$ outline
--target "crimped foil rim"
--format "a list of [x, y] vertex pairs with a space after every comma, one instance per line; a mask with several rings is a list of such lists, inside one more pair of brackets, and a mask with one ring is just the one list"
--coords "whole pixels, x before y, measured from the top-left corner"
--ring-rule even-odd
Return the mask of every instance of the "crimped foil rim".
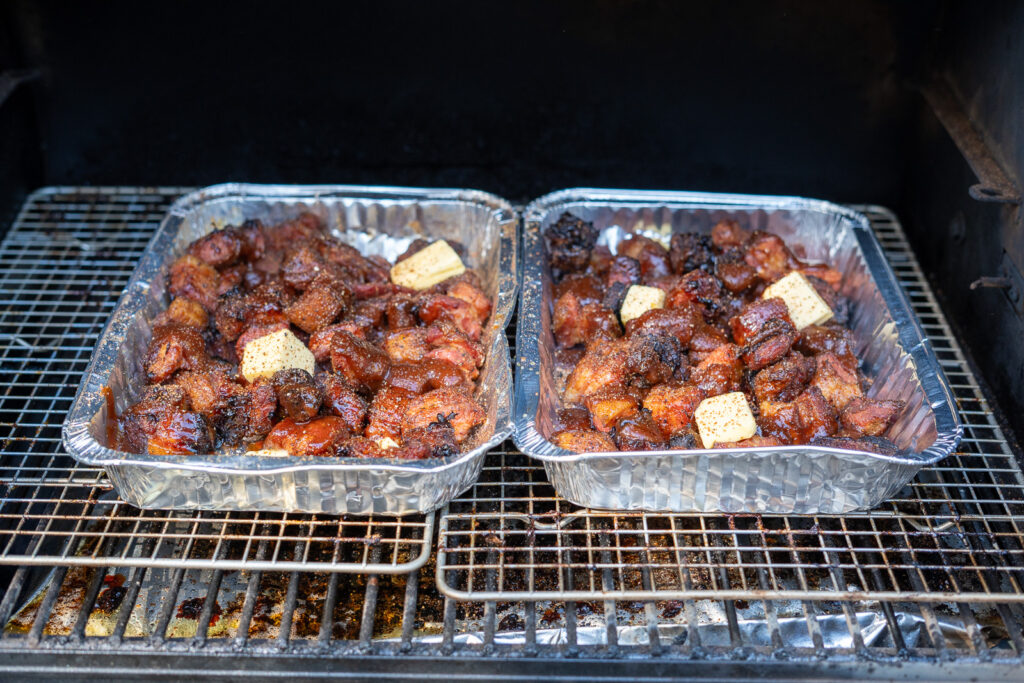
[[[518, 327], [514, 409], [516, 415], [513, 441], [522, 452], [541, 461], [574, 462], [608, 459], [662, 457], [694, 458], [704, 455], [727, 455], [746, 458], [765, 458], [777, 453], [798, 453], [810, 456], [833, 456], [842, 459], [871, 459], [901, 465], [921, 467], [933, 464], [950, 455], [961, 440], [963, 428], [949, 385], [932, 347], [911, 307], [906, 294], [899, 285], [866, 216], [850, 208], [822, 200], [789, 196], [586, 188], [570, 188], [547, 194], [529, 203], [523, 211], [521, 261], [524, 279], [530, 276], [529, 268], [542, 268], [543, 264], [531, 262], [533, 255], [539, 252], [539, 222], [552, 207], [571, 201], [618, 203], [686, 204], [711, 207], [762, 208], [823, 211], [839, 215], [855, 223], [854, 231], [872, 277], [899, 332], [899, 343], [916, 364], [922, 390], [927, 398], [936, 422], [936, 440], [919, 453], [906, 450], [895, 456], [838, 448], [806, 445], [762, 447], [755, 449], [718, 448], [706, 449], [577, 453], [555, 446], [535, 428], [539, 394], [520, 390], [527, 384], [534, 387], [539, 376], [539, 363], [532, 345], [525, 342], [540, 335], [540, 308], [544, 303], [540, 288], [520, 287], [520, 318]], [[937, 381], [921, 382], [923, 376], [933, 376]]]
[[[102, 331], [62, 429], [62, 441], [69, 454], [79, 462], [100, 467], [139, 467], [228, 474], [271, 474], [306, 471], [369, 471], [382, 473], [405, 472], [437, 473], [461, 466], [480, 457], [507, 438], [514, 430], [511, 414], [511, 391], [498, 403], [493, 436], [469, 451], [447, 458], [428, 461], [406, 461], [391, 459], [286, 456], [273, 459], [236, 453], [165, 456], [129, 453], [104, 446], [91, 435], [89, 426], [97, 410], [84, 400], [87, 394], [98, 395], [108, 383], [113, 367], [97, 368], [106, 346], [116, 345], [118, 335], [142, 308], [143, 297], [164, 258], [160, 245], [172, 242], [187, 213], [207, 201], [225, 198], [312, 201], [332, 196], [376, 200], [458, 201], [478, 204], [492, 211], [499, 222], [505, 224], [501, 231], [501, 271], [489, 326], [494, 330], [489, 352], [493, 361], [506, 363], [503, 372], [511, 375], [511, 359], [505, 332], [516, 302], [518, 259], [517, 214], [507, 201], [490, 193], [472, 189], [344, 185], [268, 185], [244, 183], [224, 183], [203, 188], [182, 196], [173, 203], [151, 239]], [[230, 464], [217, 463], [217, 459], [230, 460]], [[131, 315], [120, 315], [126, 309]]]

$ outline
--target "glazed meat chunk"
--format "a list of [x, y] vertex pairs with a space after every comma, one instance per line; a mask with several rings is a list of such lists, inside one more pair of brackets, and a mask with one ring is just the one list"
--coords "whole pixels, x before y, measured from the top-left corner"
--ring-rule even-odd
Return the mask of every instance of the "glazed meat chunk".
[[446, 323], [437, 323], [427, 328], [425, 340], [430, 348], [425, 357], [448, 361], [460, 369], [468, 381], [474, 381], [479, 375], [479, 369], [483, 364], [485, 356], [480, 345], [466, 337], [462, 332], [451, 325]]
[[690, 380], [705, 394], [706, 398], [741, 390], [742, 386], [743, 370], [739, 357], [739, 349], [733, 344], [724, 344], [713, 351], [692, 370]]
[[482, 327], [474, 307], [465, 301], [451, 296], [438, 294], [425, 294], [418, 300], [418, 315], [420, 320], [428, 325], [439, 320], [449, 322], [462, 332], [472, 341], [478, 341], [482, 333]]
[[153, 331], [153, 336], [149, 345], [145, 363], [147, 378], [151, 383], [161, 383], [168, 380], [179, 370], [202, 371], [210, 362], [203, 337], [197, 328], [173, 323], [156, 327]]
[[756, 270], [759, 277], [768, 282], [773, 282], [801, 265], [779, 236], [773, 234], [757, 231], [752, 234], [746, 245], [745, 261]]
[[721, 250], [735, 249], [744, 246], [751, 236], [734, 220], [721, 220], [713, 226], [711, 233], [711, 240], [715, 247]]
[[366, 402], [351, 385], [346, 382], [340, 375], [327, 372], [321, 372], [314, 378], [323, 400], [323, 406], [332, 414], [342, 418], [346, 425], [353, 434], [362, 434], [366, 421], [368, 407]]
[[816, 370], [811, 382], [812, 386], [817, 387], [829, 402], [838, 410], [843, 410], [851, 400], [862, 395], [858, 376], [856, 370], [850, 367], [839, 357], [829, 352], [816, 356]]
[[604, 432], [610, 432], [621, 419], [637, 417], [639, 411], [638, 399], [623, 388], [608, 387], [584, 398], [584, 404], [590, 415], [591, 421], [595, 429]]
[[352, 295], [349, 289], [341, 282], [325, 274], [321, 274], [310, 285], [297, 300], [283, 311], [290, 322], [306, 332], [312, 334], [325, 328], [339, 318], [352, 301]]
[[671, 436], [684, 431], [692, 425], [693, 413], [705, 396], [703, 391], [693, 384], [667, 383], [653, 387], [643, 400], [643, 407], [650, 412], [652, 419], [658, 426], [663, 434]]
[[609, 435], [599, 431], [587, 429], [571, 429], [558, 432], [553, 435], [551, 440], [556, 446], [575, 453], [598, 452], [608, 452], [616, 450], [616, 445]]
[[675, 337], [668, 335], [634, 334], [628, 338], [627, 349], [628, 354], [626, 368], [629, 373], [640, 377], [646, 384], [651, 386], [666, 382], [675, 377], [685, 374], [686, 358], [683, 349]]
[[348, 428], [341, 418], [334, 416], [326, 416], [306, 422], [297, 422], [290, 418], [286, 418], [277, 423], [264, 440], [264, 448], [286, 450], [289, 454], [299, 456], [320, 456], [333, 455], [338, 445], [350, 435]]
[[216, 230], [200, 238], [191, 244], [189, 248], [189, 254], [217, 269], [232, 265], [238, 260], [242, 252], [243, 242], [241, 234], [232, 226], [221, 230]]
[[213, 312], [216, 307], [221, 283], [219, 273], [210, 265], [189, 254], [178, 259], [170, 268], [168, 290], [174, 297], [186, 297], [198, 303], [208, 312]]
[[435, 358], [424, 358], [420, 362], [411, 364], [391, 364], [385, 379], [385, 383], [419, 394], [431, 389], [446, 387], [460, 387], [466, 390], [473, 389], [461, 369], [447, 360]]
[[577, 403], [587, 396], [596, 392], [606, 386], [623, 382], [629, 374], [626, 365], [628, 358], [628, 342], [623, 339], [612, 340], [599, 337], [587, 348], [587, 352], [566, 380], [564, 399], [567, 404]]
[[807, 443], [817, 437], [825, 437], [834, 435], [838, 428], [835, 410], [818, 389], [812, 386], [791, 402], [766, 401], [759, 405], [761, 419], [760, 424], [764, 435], [777, 437], [788, 443]]
[[626, 326], [627, 337], [639, 334], [662, 336], [667, 335], [673, 336], [683, 348], [688, 345], [699, 326], [704, 323], [701, 314], [697, 308], [691, 305], [672, 309], [662, 308], [649, 310], [638, 317], [629, 321]]
[[395, 442], [400, 443], [403, 420], [412, 402], [418, 396], [407, 390], [389, 385], [384, 385], [374, 396], [370, 405], [365, 436], [375, 441], [387, 438]]
[[155, 385], [146, 387], [140, 400], [123, 412], [119, 419], [120, 427], [120, 434], [124, 447], [133, 452], [147, 452], [148, 439], [156, 432], [157, 427], [166, 415], [172, 412], [185, 412], [191, 409], [187, 393], [182, 387], [174, 385]]
[[185, 297], [178, 297], [172, 300], [167, 310], [161, 313], [155, 321], [155, 325], [174, 323], [202, 329], [207, 326], [209, 318], [205, 309], [197, 302]]
[[598, 233], [592, 223], [587, 222], [568, 213], [563, 213], [556, 222], [547, 228], [544, 233], [551, 267], [557, 271], [564, 273], [580, 271], [586, 267], [590, 257], [590, 253], [597, 241]]
[[409, 404], [404, 414], [401, 427], [403, 437], [412, 430], [426, 427], [435, 422], [451, 426], [457, 443], [461, 444], [468, 436], [470, 431], [478, 425], [483, 423], [486, 417], [485, 411], [464, 390], [449, 388], [440, 388], [414, 398]]
[[840, 415], [840, 421], [843, 428], [854, 434], [873, 437], [880, 436], [891, 426], [905, 405], [904, 401], [894, 400], [882, 400], [865, 397], [857, 397], [851, 399], [843, 409]]
[[556, 301], [552, 322], [552, 329], [558, 346], [569, 347], [585, 343], [599, 335], [609, 337], [617, 337], [621, 335], [621, 328], [614, 313], [599, 303], [590, 303], [583, 305], [573, 292], [568, 292]]
[[385, 352], [368, 342], [358, 338], [342, 329], [333, 336], [331, 344], [331, 359], [333, 370], [358, 389], [368, 391], [375, 391], [381, 386], [390, 365], [390, 360]]
[[659, 278], [671, 274], [669, 254], [665, 247], [653, 240], [641, 235], [633, 235], [619, 244], [618, 254], [634, 259], [639, 263], [642, 282], [651, 282]]
[[711, 320], [720, 310], [723, 304], [721, 282], [713, 275], [702, 270], [693, 270], [682, 277], [668, 292], [665, 304], [667, 308], [681, 308], [691, 304], [700, 308], [706, 320]]
[[614, 438], [616, 445], [620, 450], [629, 451], [658, 450], [666, 447], [666, 441], [662, 432], [648, 414], [641, 413], [636, 416], [624, 419], [618, 423]]
[[305, 422], [313, 419], [318, 415], [322, 400], [320, 391], [310, 374], [303, 369], [293, 368], [276, 372], [271, 380], [275, 390], [278, 404], [284, 417], [289, 418], [298, 423]]
[[743, 260], [719, 258], [715, 266], [715, 275], [722, 283], [725, 289], [733, 293], [740, 293], [752, 287], [758, 280], [757, 271]]
[[759, 371], [755, 376], [752, 383], [753, 393], [759, 402], [770, 401], [790, 401], [796, 398], [804, 390], [814, 374], [816, 364], [813, 359], [806, 358], [796, 352], [793, 352], [778, 362]]
[[788, 354], [797, 338], [798, 334], [789, 316], [786, 304], [779, 298], [771, 298], [758, 300], [744, 307], [739, 315], [733, 317], [730, 321], [730, 327], [737, 342], [743, 346], [741, 355], [745, 365], [752, 370], [759, 370], [781, 359]]
[[454, 429], [450, 424], [436, 421], [424, 427], [413, 428], [403, 433], [403, 441], [399, 448], [395, 449], [393, 457], [408, 460], [419, 460], [429, 458], [448, 457], [459, 452]]
[[491, 300], [478, 285], [474, 284], [462, 276], [458, 276], [452, 284], [447, 284], [448, 280], [441, 285], [446, 285], [446, 295], [461, 300], [467, 303], [481, 324], [489, 318], [492, 308]]
[[605, 280], [606, 286], [610, 288], [618, 284], [623, 286], [623, 291], [633, 284], [638, 284], [641, 279], [641, 272], [640, 263], [635, 259], [624, 255], [616, 256], [611, 263], [607, 272]]

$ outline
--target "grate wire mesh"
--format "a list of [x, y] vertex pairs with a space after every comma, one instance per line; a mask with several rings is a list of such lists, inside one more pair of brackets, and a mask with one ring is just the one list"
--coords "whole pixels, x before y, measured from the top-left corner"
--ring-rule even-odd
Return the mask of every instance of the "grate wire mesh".
[[[336, 517], [294, 514], [141, 510], [123, 503], [114, 494], [101, 469], [79, 465], [61, 451], [61, 426], [99, 335], [133, 269], [171, 202], [189, 188], [48, 188], [29, 197], [0, 246], [0, 437], [4, 449], [0, 466], [0, 564], [176, 567], [181, 568], [257, 569], [404, 572], [426, 563], [433, 535], [434, 515], [393, 518]], [[264, 558], [259, 555], [260, 544], [270, 544]]]
[[[978, 431], [992, 422], [987, 406], [951, 337], [946, 367], [971, 426], [963, 451], [946, 462], [928, 496], [843, 521], [784, 518], [760, 522], [748, 518], [625, 515], [576, 510], [555, 498], [541, 471], [506, 444], [490, 455], [482, 482], [449, 509], [441, 555], [420, 552], [428, 564], [397, 575], [377, 569], [393, 551], [387, 542], [368, 546], [364, 574], [333, 570], [353, 554], [350, 542], [333, 543], [329, 561], [309, 549], [322, 531], [309, 517], [280, 515], [171, 515], [118, 506], [99, 471], [78, 467], [59, 451], [59, 426], [103, 321], [166, 205], [186, 188], [55, 188], [34, 194], [0, 248], [0, 299], [38, 316], [35, 323], [21, 325], [18, 312], [0, 308], [0, 356], [4, 364], [0, 404], [2, 519], [0, 583], [0, 670], [14, 674], [109, 675], [174, 675], [175, 671], [236, 678], [254, 656], [262, 673], [398, 672], [414, 666], [440, 677], [636, 677], [638, 658], [656, 658], [662, 675], [751, 676], [778, 671], [780, 675], [923, 677], [966, 675], [994, 679], [1019, 671], [1024, 653], [1024, 620], [1018, 606], [993, 595], [990, 603], [839, 600], [850, 580], [875, 590], [924, 578], [897, 569], [902, 553], [957, 569], [933, 544], [959, 523], [972, 543], [991, 536], [993, 545], [1015, 539], [1019, 499], [1001, 493], [1020, 490], [1020, 473], [999, 430]], [[468, 581], [481, 596], [522, 584], [535, 590], [530, 599], [456, 600], [439, 593], [437, 577]], [[876, 209], [870, 214], [896, 265], [909, 251], [891, 215]], [[832, 585], [828, 599], [788, 599], [771, 589], [787, 578], [806, 591]], [[85, 257], [74, 239], [98, 252], [105, 240], [120, 250], [115, 258]], [[864, 533], [876, 542], [872, 555], [851, 552], [851, 540]], [[358, 522], [332, 522], [334, 539], [350, 537]], [[658, 591], [671, 581], [689, 597], [665, 600]], [[906, 286], [924, 283], [915, 267], [898, 270]], [[643, 600], [621, 599], [615, 590], [635, 584]], [[602, 590], [598, 599], [568, 598], [576, 590]], [[692, 539], [695, 545], [659, 545], [657, 539]], [[928, 333], [949, 335], [939, 314]], [[434, 532], [428, 517], [420, 531], [428, 544]], [[803, 565], [812, 551], [822, 560], [814, 570]], [[991, 581], [1010, 574], [994, 562]], [[935, 304], [924, 286], [914, 296]], [[38, 342], [18, 342], [29, 331]], [[458, 556], [470, 567], [452, 567]], [[44, 255], [52, 239], [56, 255]], [[510, 551], [511, 537], [524, 542]], [[746, 597], [729, 597], [734, 586]]]

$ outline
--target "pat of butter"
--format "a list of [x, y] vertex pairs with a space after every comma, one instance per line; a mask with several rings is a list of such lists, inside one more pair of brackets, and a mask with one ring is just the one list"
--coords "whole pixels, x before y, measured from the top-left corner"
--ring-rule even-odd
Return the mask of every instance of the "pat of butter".
[[631, 285], [627, 291], [620, 309], [620, 319], [623, 325], [629, 321], [640, 316], [650, 310], [663, 307], [666, 299], [666, 293], [660, 288], [638, 285]]
[[245, 455], [250, 456], [273, 457], [286, 457], [290, 455], [287, 450], [274, 448], [263, 448], [258, 450], [247, 451]]
[[399, 443], [390, 437], [386, 436], [376, 440], [377, 445], [383, 450], [387, 450], [394, 449], [399, 447]]
[[715, 443], [729, 443], [749, 438], [755, 435], [757, 427], [756, 422], [745, 396], [742, 392], [732, 392], [702, 400], [694, 414], [694, 419], [697, 425], [699, 434], [705, 448], [713, 448]]
[[289, 330], [280, 330], [248, 342], [244, 349], [240, 371], [247, 381], [251, 382], [260, 377], [270, 378], [279, 370], [294, 368], [303, 369], [311, 375], [315, 372], [315, 358], [308, 348]]
[[794, 271], [764, 289], [763, 298], [781, 298], [786, 304], [789, 310], [789, 315], [795, 326], [799, 330], [811, 325], [822, 324], [833, 316], [832, 310], [802, 273]]
[[464, 273], [466, 269], [458, 255], [446, 241], [438, 240], [392, 267], [390, 274], [394, 284], [420, 290], [428, 288], [449, 278]]

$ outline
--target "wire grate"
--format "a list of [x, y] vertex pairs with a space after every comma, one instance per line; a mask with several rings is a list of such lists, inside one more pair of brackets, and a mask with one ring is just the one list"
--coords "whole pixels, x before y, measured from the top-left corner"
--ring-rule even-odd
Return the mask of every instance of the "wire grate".
[[[955, 394], [966, 431], [960, 450], [934, 467], [926, 469], [891, 502], [874, 511], [838, 516], [800, 516], [631, 513], [581, 509], [557, 497], [540, 464], [517, 452], [509, 442], [490, 459], [477, 486], [452, 504], [441, 516], [437, 580], [442, 592], [460, 600], [677, 600], [712, 597], [722, 599], [873, 600], [1024, 603], [1024, 476], [923, 276], [895, 217], [880, 207], [859, 207], [868, 214], [898, 277], [935, 348]], [[1006, 608], [1019, 614], [1020, 605]]]
[[341, 572], [406, 572], [423, 565], [429, 558], [435, 515], [402, 518], [344, 517], [265, 513], [175, 512], [137, 509], [118, 500], [101, 469], [78, 465], [61, 450], [61, 427], [92, 353], [93, 346], [137, 262], [170, 203], [189, 188], [49, 188], [29, 197], [0, 246], [0, 441], [0, 564], [36, 565], [139, 566], [173, 568], [266, 569], [284, 571], [314, 569]]

